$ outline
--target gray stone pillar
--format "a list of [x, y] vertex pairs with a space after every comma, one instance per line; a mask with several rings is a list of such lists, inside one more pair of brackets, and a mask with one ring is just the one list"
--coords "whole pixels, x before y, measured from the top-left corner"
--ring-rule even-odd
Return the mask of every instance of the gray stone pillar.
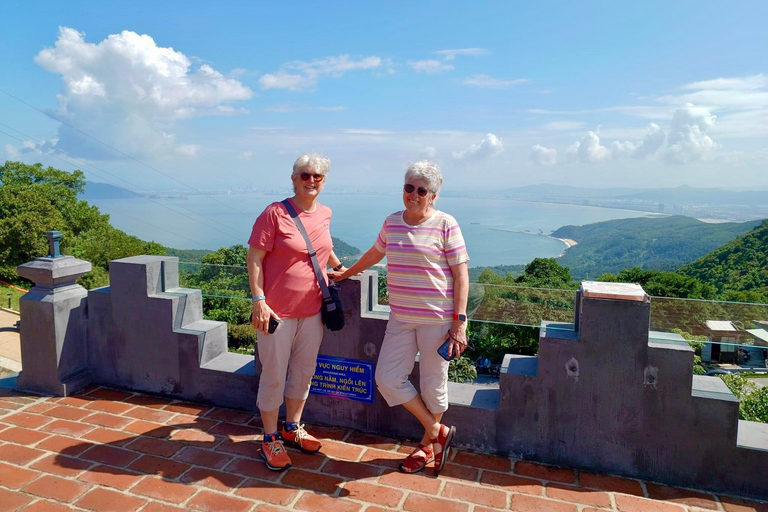
[[58, 244], [62, 234], [54, 231], [48, 233], [51, 248], [49, 255], [19, 266], [17, 274], [35, 283], [34, 287], [20, 299], [21, 325], [20, 330], [22, 366], [17, 382], [18, 388], [52, 395], [67, 396], [88, 384], [91, 378], [87, 363], [86, 342], [87, 290], [76, 283], [77, 279], [91, 270], [91, 263], [68, 256], [60, 256]]

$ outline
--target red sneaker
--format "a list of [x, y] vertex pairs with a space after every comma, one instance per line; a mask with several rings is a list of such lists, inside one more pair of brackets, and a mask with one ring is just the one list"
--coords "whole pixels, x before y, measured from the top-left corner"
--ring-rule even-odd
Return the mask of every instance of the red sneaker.
[[287, 431], [283, 425], [282, 436], [283, 440], [299, 448], [303, 451], [309, 453], [315, 453], [319, 451], [322, 445], [315, 437], [305, 431], [303, 424], [299, 424], [295, 430]]
[[260, 451], [260, 455], [264, 460], [267, 467], [271, 470], [276, 471], [280, 471], [291, 467], [291, 460], [284, 447], [282, 439], [269, 442], [263, 442]]

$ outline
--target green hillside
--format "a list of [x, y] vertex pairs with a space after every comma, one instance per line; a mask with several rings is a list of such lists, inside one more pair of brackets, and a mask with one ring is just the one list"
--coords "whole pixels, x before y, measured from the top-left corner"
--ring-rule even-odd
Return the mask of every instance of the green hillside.
[[760, 300], [753, 295], [768, 297], [768, 220], [764, 220], [757, 228], [702, 257], [680, 268], [677, 272], [692, 277], [715, 286], [720, 293], [733, 300]]
[[570, 267], [571, 272], [576, 279], [595, 278], [605, 273], [617, 273], [623, 269], [638, 267], [652, 270], [673, 271], [681, 266], [705, 255], [759, 225], [761, 221], [753, 221], [742, 223], [705, 223], [689, 217], [674, 216], [670, 217], [650, 217], [614, 220], [581, 226], [565, 226], [555, 231], [552, 236], [572, 239], [580, 244], [569, 249], [559, 261], [561, 265]]

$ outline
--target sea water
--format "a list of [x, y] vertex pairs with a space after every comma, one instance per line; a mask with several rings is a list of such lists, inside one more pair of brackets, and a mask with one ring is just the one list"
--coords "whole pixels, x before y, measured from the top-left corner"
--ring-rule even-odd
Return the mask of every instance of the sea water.
[[[581, 225], [614, 219], [646, 216], [646, 212], [574, 205], [477, 198], [440, 197], [437, 208], [454, 216], [460, 225], [470, 254], [470, 266], [483, 266], [523, 264], [537, 257], [557, 257], [568, 247], [562, 241], [546, 235], [565, 225]], [[112, 225], [144, 240], [152, 240], [179, 249], [215, 249], [236, 244], [246, 244], [255, 218], [270, 203], [282, 200], [285, 196], [252, 194], [202, 196], [194, 195], [187, 198], [161, 199], [134, 198], [128, 199], [90, 199], [91, 203], [99, 206], [103, 213], [109, 214]], [[390, 213], [403, 209], [402, 195], [334, 194], [321, 194], [320, 202], [333, 209], [331, 234], [364, 251], [372, 245], [385, 217]]]

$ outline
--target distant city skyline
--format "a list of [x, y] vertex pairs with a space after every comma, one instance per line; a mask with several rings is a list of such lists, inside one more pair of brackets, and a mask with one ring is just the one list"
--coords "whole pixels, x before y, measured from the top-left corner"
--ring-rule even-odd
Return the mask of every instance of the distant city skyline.
[[89, 179], [135, 190], [287, 186], [292, 162], [301, 151], [319, 151], [332, 159], [328, 188], [397, 187], [408, 162], [426, 158], [439, 162], [444, 170], [446, 190], [509, 188], [544, 183], [591, 187], [659, 188], [686, 185], [705, 188], [768, 189], [768, 71], [766, 67], [768, 3], [699, 1], [622, 3], [591, 2], [518, 4], [507, 2], [442, 3], [432, 2], [254, 4], [243, 2], [181, 4], [137, 1], [125, 4], [6, 1], [0, 7], [0, 158], [84, 171]]

